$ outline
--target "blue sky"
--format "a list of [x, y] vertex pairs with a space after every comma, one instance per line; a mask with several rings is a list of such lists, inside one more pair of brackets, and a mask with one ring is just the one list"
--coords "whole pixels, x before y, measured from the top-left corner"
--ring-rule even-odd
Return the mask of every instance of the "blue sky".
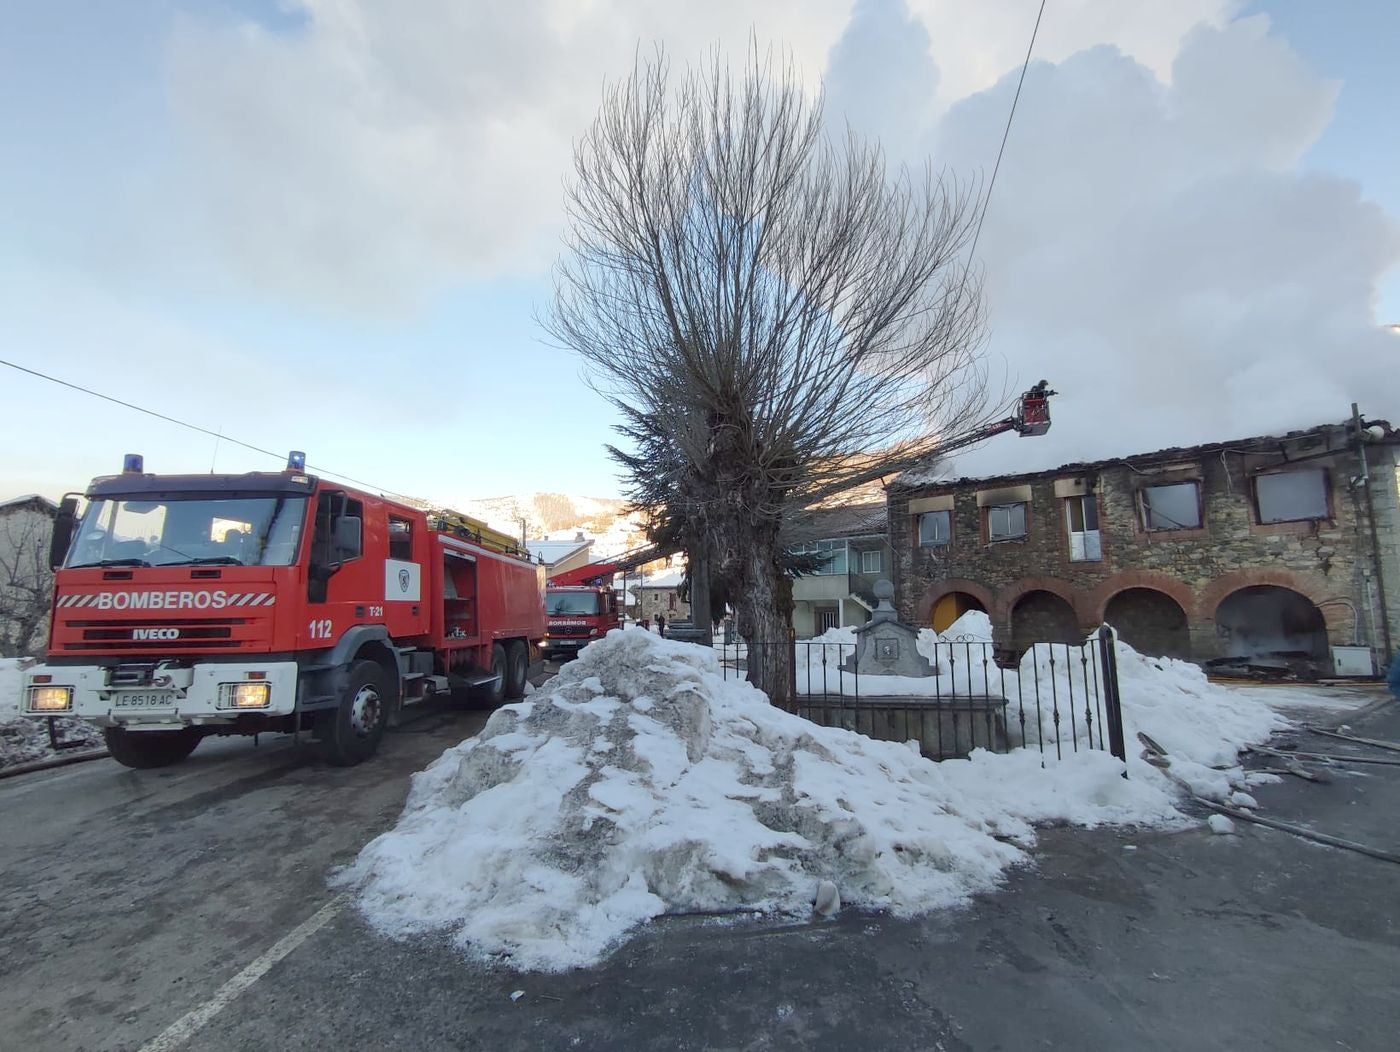
[[[311, 462], [388, 488], [445, 502], [539, 489], [610, 496], [619, 490], [602, 446], [612, 439], [610, 406], [588, 389], [574, 355], [550, 345], [536, 319], [549, 307], [548, 269], [564, 229], [558, 212], [570, 141], [586, 128], [604, 78], [625, 74], [637, 40], [661, 40], [684, 62], [717, 39], [782, 38], [814, 80], [839, 52], [843, 84], [901, 76], [913, 97], [930, 99], [923, 131], [890, 130], [892, 155], [933, 155], [963, 172], [989, 167], [1036, 4], [1022, 0], [988, 2], [973, 19], [943, 0], [834, 0], [658, 5], [622, 0], [569, 10], [416, 0], [389, 17], [361, 3], [149, 2], [117, 5], [56, 1], [0, 7], [0, 313], [0, 356], [271, 449], [305, 448]], [[1194, 1], [1133, 13], [1108, 0], [1052, 1], [988, 222], [985, 253], [992, 325], [987, 350], [1019, 382], [1063, 374], [1104, 401], [1132, 404], [1135, 385], [1161, 385], [1161, 340], [1189, 343], [1212, 361], [1255, 333], [1259, 343], [1209, 384], [1237, 400], [1186, 422], [1165, 399], [1153, 427], [1127, 416], [1114, 428], [1086, 403], [1067, 402], [1063, 444], [1045, 446], [1043, 456], [1072, 460], [1107, 429], [1134, 450], [1220, 428], [1291, 426], [1277, 389], [1255, 400], [1250, 385], [1271, 360], [1315, 359], [1331, 376], [1339, 355], [1362, 354], [1374, 322], [1400, 321], [1399, 248], [1384, 232], [1400, 213], [1393, 114], [1400, 109], [1400, 78], [1386, 44], [1400, 38], [1400, 4]], [[1123, 80], [1161, 95], [1179, 50], [1202, 56], [1198, 91], [1245, 95], [1264, 76], [1278, 81], [1238, 110], [1258, 141], [1229, 129], [1174, 155], [1203, 172], [1127, 198], [1095, 244], [1079, 244], [1092, 224], [1038, 227], [1034, 245], [1017, 242], [1020, 209], [1036, 199], [1035, 175], [1112, 144], [1112, 115], [1074, 121]], [[1311, 322], [1276, 320], [1297, 291], [1250, 256], [1214, 282], [1242, 287], [1228, 303], [1124, 260], [1112, 269], [1143, 270], [1139, 286], [1113, 292], [1132, 307], [1164, 335], [1137, 348], [1122, 324], [1089, 332], [1067, 315], [1076, 290], [1043, 291], [1074, 259], [1084, 281], [1105, 280], [1082, 261], [1115, 257], [1125, 229], [1165, 231], [1160, 215], [1210, 196], [1201, 214], [1247, 212], [1263, 184], [1278, 192], [1278, 213], [1261, 212], [1238, 236], [1279, 226], [1278, 215], [1311, 216], [1278, 252], [1299, 251], [1299, 272], [1318, 260], [1358, 260], [1335, 284], [1320, 282]], [[73, 490], [140, 450], [152, 471], [275, 469], [269, 459], [0, 368], [0, 494]], [[885, 63], [879, 48], [860, 48], [859, 25], [920, 42], [907, 62]], [[859, 129], [880, 133], [879, 101], [837, 95], [832, 104]], [[1112, 369], [1085, 370], [1100, 341], [1120, 357]], [[1166, 113], [1190, 101], [1183, 87], [1162, 104]], [[1354, 395], [1341, 383], [1318, 411]], [[1400, 420], [1400, 403], [1371, 410]]]

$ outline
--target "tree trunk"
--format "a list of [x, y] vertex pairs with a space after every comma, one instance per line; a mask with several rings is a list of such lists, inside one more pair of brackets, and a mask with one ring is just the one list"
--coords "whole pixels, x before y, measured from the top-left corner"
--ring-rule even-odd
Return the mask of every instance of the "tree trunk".
[[779, 550], [775, 536], [761, 544], [756, 540], [745, 547], [742, 557], [742, 580], [737, 590], [736, 603], [749, 647], [747, 661], [749, 682], [767, 694], [773, 704], [790, 712], [794, 708], [791, 656], [791, 626], [784, 612], [779, 586], [782, 578], [777, 570]]

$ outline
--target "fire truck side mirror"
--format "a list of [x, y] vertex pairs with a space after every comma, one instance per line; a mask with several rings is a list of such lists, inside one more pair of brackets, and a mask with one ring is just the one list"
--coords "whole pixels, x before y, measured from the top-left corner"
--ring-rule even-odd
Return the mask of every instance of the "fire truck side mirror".
[[50, 569], [57, 570], [66, 559], [70, 546], [77, 516], [77, 499], [73, 497], [64, 497], [60, 503], [54, 522], [50, 545], [49, 558]]
[[338, 564], [361, 555], [362, 531], [361, 518], [343, 515], [335, 521], [333, 539], [332, 564]]

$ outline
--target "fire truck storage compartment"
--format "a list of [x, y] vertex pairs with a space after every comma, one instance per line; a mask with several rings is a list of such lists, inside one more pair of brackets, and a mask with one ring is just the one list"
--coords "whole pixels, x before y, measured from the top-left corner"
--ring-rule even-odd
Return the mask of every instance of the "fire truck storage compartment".
[[478, 634], [476, 602], [477, 590], [477, 563], [473, 556], [448, 549], [444, 551], [443, 586], [443, 617], [444, 635], [449, 646], [455, 640], [475, 639]]

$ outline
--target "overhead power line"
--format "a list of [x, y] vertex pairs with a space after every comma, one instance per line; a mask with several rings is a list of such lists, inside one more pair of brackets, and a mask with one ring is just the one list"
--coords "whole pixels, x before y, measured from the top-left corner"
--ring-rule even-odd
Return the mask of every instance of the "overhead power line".
[[975, 256], [975, 252], [986, 215], [1020, 96], [1044, 11], [1046, 0], [1041, 0], [1023, 65], [1008, 116], [992, 173], [974, 234], [969, 255], [969, 265]]
[[[285, 454], [275, 452], [253, 444], [124, 400], [1, 358], [0, 364], [15, 370], [147, 415], [208, 436], [222, 442], [227, 442], [279, 460], [284, 459]], [[385, 494], [403, 497], [407, 496], [388, 487], [381, 486], [321, 467], [308, 464], [306, 470], [322, 475], [326, 475]]]

